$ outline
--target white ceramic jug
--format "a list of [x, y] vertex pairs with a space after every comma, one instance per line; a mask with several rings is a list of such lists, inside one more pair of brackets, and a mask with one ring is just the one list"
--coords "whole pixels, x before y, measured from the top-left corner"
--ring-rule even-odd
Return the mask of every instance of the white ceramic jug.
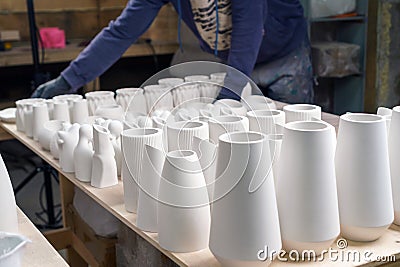
[[79, 134], [80, 124], [74, 124], [66, 131], [60, 131], [57, 133], [58, 135], [59, 159], [61, 168], [65, 172], [72, 173], [75, 171], [74, 166], [74, 150], [78, 143], [79, 139]]
[[90, 182], [92, 175], [91, 176], [92, 170], [92, 160], [94, 152], [92, 144], [93, 136], [93, 130], [92, 126], [87, 124], [80, 125], [79, 134], [79, 141], [74, 151], [74, 161], [75, 177], [79, 180], [83, 182]]

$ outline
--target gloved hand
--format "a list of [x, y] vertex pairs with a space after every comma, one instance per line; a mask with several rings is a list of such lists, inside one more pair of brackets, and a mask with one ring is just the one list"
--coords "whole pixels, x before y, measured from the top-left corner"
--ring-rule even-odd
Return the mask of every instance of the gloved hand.
[[47, 82], [41, 85], [35, 90], [31, 96], [33, 98], [43, 98], [48, 99], [53, 97], [54, 96], [68, 93], [71, 88], [71, 87], [65, 79], [61, 76], [57, 77], [57, 78]]

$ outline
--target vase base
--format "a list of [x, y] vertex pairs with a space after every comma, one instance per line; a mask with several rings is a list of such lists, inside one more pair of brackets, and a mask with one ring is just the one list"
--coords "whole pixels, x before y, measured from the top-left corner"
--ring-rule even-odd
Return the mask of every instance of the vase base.
[[301, 256], [303, 252], [304, 251], [314, 251], [316, 256], [319, 256], [324, 250], [328, 250], [331, 245], [336, 239], [336, 235], [334, 238], [325, 241], [319, 242], [303, 242], [288, 240], [282, 239], [282, 246], [284, 250], [288, 253], [291, 251], [297, 251]]
[[353, 241], [362, 242], [368, 242], [376, 240], [382, 236], [384, 232], [391, 224], [389, 224], [384, 226], [378, 227], [359, 227], [353, 226], [341, 225], [341, 236], [345, 238]]
[[265, 267], [270, 265], [272, 260], [268, 259], [264, 261], [259, 260], [253, 261], [238, 260], [232, 259], [226, 259], [215, 255], [216, 258], [223, 267]]

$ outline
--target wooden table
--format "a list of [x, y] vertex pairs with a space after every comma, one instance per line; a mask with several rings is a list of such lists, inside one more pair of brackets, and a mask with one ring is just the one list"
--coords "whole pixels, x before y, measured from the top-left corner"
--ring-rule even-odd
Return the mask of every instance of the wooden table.
[[52, 267], [56, 266], [58, 267], [69, 266], [61, 256], [26, 216], [19, 208], [17, 208], [19, 228], [19, 233], [23, 235], [33, 242], [26, 244], [23, 250], [22, 261], [22, 267]]
[[[136, 214], [128, 213], [124, 208], [122, 182], [115, 186], [102, 189], [95, 188], [86, 183], [82, 183], [75, 178], [74, 174], [64, 173], [61, 169], [57, 160], [53, 159], [49, 152], [41, 149], [38, 143], [29, 138], [24, 134], [16, 130], [15, 124], [0, 123], [0, 127], [20, 141], [35, 153], [47, 162], [59, 172], [60, 176], [60, 182], [61, 198], [64, 222], [64, 227], [69, 227], [65, 211], [66, 207], [72, 203], [74, 191], [74, 186], [79, 188], [141, 237], [173, 261], [180, 266], [204, 266], [211, 267], [220, 265], [212, 254], [209, 249], [190, 253], [172, 253], [161, 248], [158, 242], [157, 233], [150, 233], [142, 231], [136, 227]], [[358, 251], [361, 253], [370, 252], [375, 256], [386, 256], [395, 255], [387, 260], [393, 261], [400, 258], [400, 235], [399, 228], [393, 226], [392, 229], [388, 229], [380, 239], [374, 242], [364, 243], [349, 241], [347, 250]], [[384, 264], [376, 261], [370, 262], [363, 261], [355, 263], [349, 262], [332, 262], [326, 259], [322, 262], [313, 262], [293, 263], [275, 261], [271, 266], [288, 266], [292, 265], [311, 266], [320, 266], [324, 264], [326, 266], [376, 266]], [[323, 114], [323, 119], [335, 126], [337, 129], [339, 117], [331, 114]], [[80, 262], [75, 257], [71, 257], [70, 262], [72, 266], [80, 266], [73, 261]], [[283, 103], [278, 103], [278, 108], [282, 107]], [[335, 249], [336, 246], [335, 242], [331, 249]]]

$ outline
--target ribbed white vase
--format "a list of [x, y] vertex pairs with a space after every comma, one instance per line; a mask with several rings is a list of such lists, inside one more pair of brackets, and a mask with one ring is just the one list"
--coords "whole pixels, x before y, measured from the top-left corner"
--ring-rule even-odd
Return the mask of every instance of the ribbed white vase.
[[249, 120], [247, 117], [232, 115], [227, 115], [223, 116], [216, 116], [208, 119], [209, 129], [209, 140], [215, 144], [218, 144], [219, 140], [219, 136], [226, 133], [234, 132], [238, 132], [249, 131]]
[[14, 233], [18, 233], [18, 221], [17, 216], [16, 203], [12, 186], [10, 178], [7, 169], [0, 154], [0, 195], [1, 197], [0, 208], [2, 212], [2, 218], [0, 221], [0, 231]]
[[171, 110], [173, 107], [173, 100], [171, 92], [170, 87], [169, 87], [162, 85], [149, 85], [144, 87], [144, 95], [146, 99], [147, 107], [148, 112], [150, 113], [158, 109]]
[[89, 92], [85, 94], [86, 99], [87, 99], [89, 110], [89, 115], [94, 116], [95, 112], [99, 106], [110, 105], [115, 105], [116, 103], [115, 99], [114, 98], [114, 92], [110, 91], [92, 91], [94, 92]]
[[209, 130], [207, 122], [195, 121], [181, 121], [177, 122], [167, 123], [168, 148], [168, 151], [181, 150], [191, 150], [192, 140], [194, 136], [198, 137], [202, 139], [209, 139]]
[[393, 194], [394, 212], [395, 217], [394, 218], [394, 223], [400, 226], [400, 163], [399, 165], [400, 156], [400, 106], [398, 106], [393, 108], [391, 116], [391, 119], [389, 135], [389, 143], [388, 141], [389, 149], [390, 169], [391, 173], [392, 189]]
[[316, 119], [321, 120], [321, 107], [315, 105], [305, 104], [291, 104], [293, 105], [288, 105], [283, 107], [283, 111], [285, 112], [286, 118], [286, 123], [296, 121], [311, 121], [312, 119]]
[[387, 142], [386, 123], [382, 116], [370, 114], [354, 113], [350, 113], [341, 116], [339, 126], [335, 160], [336, 164], [336, 170], [341, 229], [341, 235], [345, 238], [357, 241], [371, 241], [380, 237], [393, 221], [394, 217], [392, 193], [390, 173], [388, 143]]
[[128, 212], [137, 212], [137, 206], [142, 167], [143, 153], [146, 145], [154, 147], [158, 149], [162, 149], [162, 130], [154, 128], [138, 128], [125, 130], [121, 133], [122, 138], [122, 168], [121, 172], [124, 188], [124, 197], [125, 207]]
[[250, 131], [254, 131], [259, 132], [266, 134], [277, 134], [279, 125], [285, 125], [285, 112], [278, 110], [272, 110], [264, 109], [262, 110], [254, 110], [247, 112], [247, 116], [249, 120], [249, 127]]
[[336, 184], [334, 156], [335, 152], [335, 129], [329, 123], [312, 121], [300, 121], [286, 124], [284, 130], [277, 181], [277, 199], [283, 247], [286, 251], [296, 250], [301, 254], [305, 250], [314, 250], [317, 256], [325, 249], [329, 248], [340, 232], [339, 214]]
[[160, 244], [164, 249], [176, 252], [189, 252], [196, 251], [207, 248], [209, 241], [210, 219], [210, 209], [207, 189], [199, 161], [195, 152], [187, 149], [182, 151], [172, 151], [167, 154], [162, 172], [162, 177], [160, 183], [158, 197], [158, 237]]
[[144, 96], [144, 90], [141, 88], [123, 88], [116, 90], [116, 100], [117, 104], [121, 105], [124, 111], [127, 112], [128, 110], [131, 112], [136, 112], [147, 113], [147, 109], [146, 100]]

